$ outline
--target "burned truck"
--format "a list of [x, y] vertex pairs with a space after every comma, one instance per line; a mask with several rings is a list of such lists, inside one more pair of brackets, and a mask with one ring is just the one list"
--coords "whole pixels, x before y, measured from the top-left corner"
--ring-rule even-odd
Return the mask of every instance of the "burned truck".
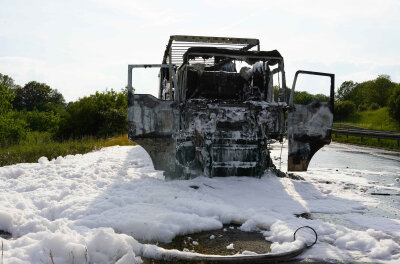
[[[261, 176], [265, 170], [274, 167], [270, 157], [270, 144], [288, 138], [288, 171], [306, 171], [313, 155], [323, 146], [330, 143], [333, 117], [334, 74], [306, 71], [297, 71], [291, 89], [287, 89], [283, 58], [277, 50], [261, 51], [259, 39], [189, 36], [174, 35], [170, 37], [161, 64], [136, 64], [128, 65], [128, 137], [146, 150], [152, 159], [155, 169], [164, 171], [166, 176], [173, 178], [190, 178], [202, 175], [209, 177], [226, 176]], [[328, 102], [315, 101], [307, 105], [294, 104], [293, 98], [297, 79], [300, 74], [318, 75], [330, 78], [330, 97]], [[158, 99], [149, 94], [134, 94], [132, 87], [133, 70], [139, 68], [153, 68], [160, 67]]]

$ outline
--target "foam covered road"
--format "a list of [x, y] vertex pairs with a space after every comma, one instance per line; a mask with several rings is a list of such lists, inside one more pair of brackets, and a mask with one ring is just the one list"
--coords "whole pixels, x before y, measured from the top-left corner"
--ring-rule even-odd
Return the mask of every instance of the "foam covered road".
[[[400, 228], [398, 195], [400, 189], [399, 176], [400, 158], [381, 151], [337, 144], [326, 147], [317, 154], [306, 173], [298, 173], [304, 180], [277, 177], [267, 172], [261, 179], [241, 177], [213, 178], [200, 177], [190, 180], [165, 181], [161, 171], [155, 171], [147, 153], [139, 146], [111, 147], [83, 155], [68, 156], [49, 161], [43, 157], [36, 163], [0, 167], [0, 230], [11, 233], [12, 238], [3, 238], [4, 248], [4, 263], [51, 263], [50, 250], [56, 264], [69, 263], [140, 263], [142, 254], [157, 256], [162, 251], [155, 246], [145, 245], [146, 241], [168, 242], [177, 235], [221, 228], [224, 223], [239, 222], [243, 231], [264, 230], [263, 235], [272, 242], [272, 252], [281, 252], [294, 248], [293, 233], [300, 226], [307, 225], [315, 228], [319, 236], [318, 243], [299, 257], [338, 262], [400, 263]], [[275, 162], [279, 168], [280, 145], [276, 144], [272, 152]], [[305, 240], [313, 240], [311, 234], [305, 231], [299, 235]], [[383, 192], [391, 194], [385, 197], [370, 195], [374, 192]], [[305, 213], [312, 219], [295, 216]], [[286, 146], [281, 157], [286, 160]]]

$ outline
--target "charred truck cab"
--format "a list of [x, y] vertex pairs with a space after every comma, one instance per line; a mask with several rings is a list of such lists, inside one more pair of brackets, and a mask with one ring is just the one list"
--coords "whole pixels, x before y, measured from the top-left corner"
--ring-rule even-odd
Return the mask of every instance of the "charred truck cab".
[[[266, 169], [275, 167], [270, 158], [269, 145], [275, 141], [282, 141], [284, 137], [288, 138], [289, 151], [288, 158], [288, 171], [305, 171], [313, 155], [323, 146], [330, 143], [333, 117], [334, 75], [316, 72], [300, 71], [296, 73], [290, 95], [287, 92], [283, 58], [277, 50], [267, 51], [260, 51], [260, 44], [258, 39], [188, 36], [171, 36], [165, 51], [162, 64], [128, 65], [128, 137], [143, 147], [151, 156], [155, 169], [164, 171], [169, 178], [189, 178], [201, 175], [210, 177], [223, 176], [261, 176]], [[325, 76], [331, 79], [330, 102], [313, 102], [308, 105], [298, 105], [293, 103], [296, 80], [299, 74], [309, 74]], [[132, 94], [132, 77], [134, 68], [160, 67], [158, 99], [148, 94]]]

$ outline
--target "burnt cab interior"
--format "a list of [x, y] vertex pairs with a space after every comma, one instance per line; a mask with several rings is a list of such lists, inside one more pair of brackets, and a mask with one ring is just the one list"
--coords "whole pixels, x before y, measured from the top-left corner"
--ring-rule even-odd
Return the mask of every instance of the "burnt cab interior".
[[231, 100], [240, 101], [245, 101], [249, 100], [258, 101], [273, 101], [273, 93], [272, 76], [273, 72], [269, 69], [283, 59], [278, 51], [241, 51], [229, 49], [210, 47], [192, 47], [187, 50], [183, 57], [183, 63], [177, 70], [178, 85], [179, 89], [174, 88], [170, 89], [171, 84], [170, 79], [169, 69], [162, 69], [160, 73], [161, 98], [165, 100], [172, 89], [173, 94], [178, 90], [179, 100], [202, 99]]

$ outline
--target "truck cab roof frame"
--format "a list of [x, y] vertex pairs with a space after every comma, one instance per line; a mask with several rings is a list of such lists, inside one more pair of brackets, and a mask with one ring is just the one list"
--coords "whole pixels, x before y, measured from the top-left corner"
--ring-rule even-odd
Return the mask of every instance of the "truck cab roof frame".
[[175, 35], [171, 35], [165, 50], [163, 59], [162, 64], [175, 64], [179, 67], [183, 62], [183, 55], [189, 48], [194, 47], [216, 47], [227, 48], [237, 50], [249, 50], [257, 46], [257, 50], [260, 51], [260, 42], [258, 39], [248, 38], [221, 37], [203, 36], [176, 35]]
[[259, 51], [237, 50], [229, 49], [225, 48], [209, 47], [192, 47], [187, 50], [183, 56], [183, 64], [187, 63], [190, 60], [196, 59], [197, 57], [201, 57], [205, 60], [214, 57], [221, 57], [230, 59], [235, 60], [249, 61], [254, 64], [257, 61], [269, 61], [269, 65], [274, 65], [283, 62], [283, 58], [280, 53], [276, 50], [268, 51]]

